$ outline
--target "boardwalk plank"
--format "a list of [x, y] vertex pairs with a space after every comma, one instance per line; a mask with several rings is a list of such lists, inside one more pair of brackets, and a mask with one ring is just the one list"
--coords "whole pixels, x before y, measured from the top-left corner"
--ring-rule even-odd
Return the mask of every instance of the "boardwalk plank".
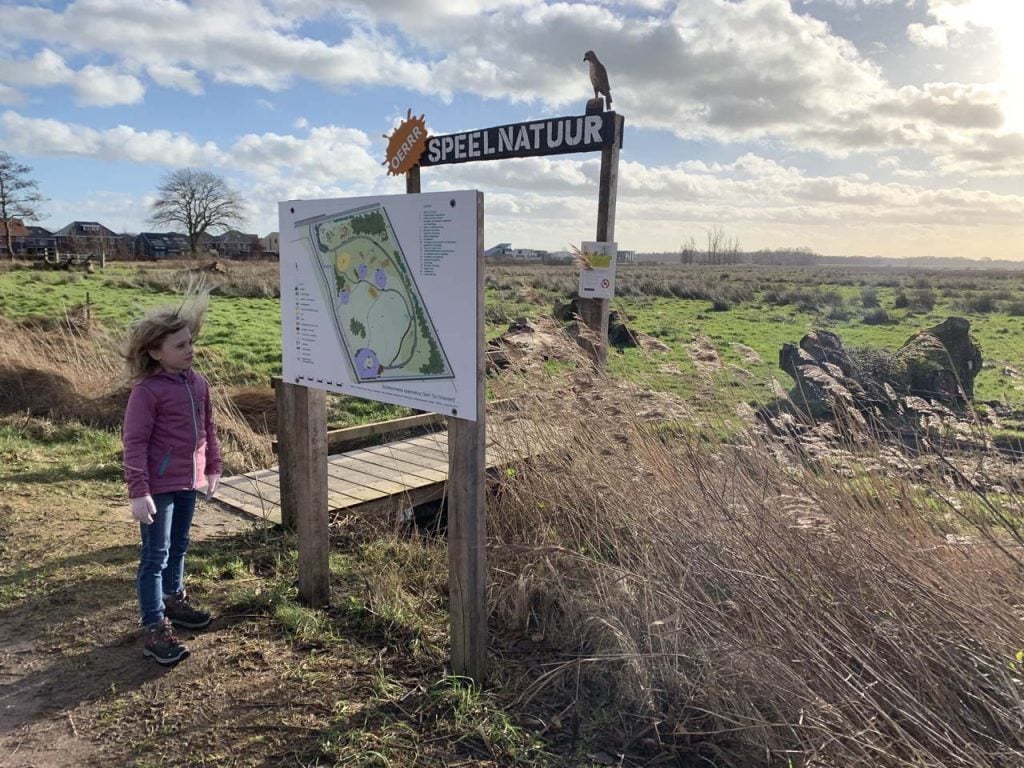
[[[413, 504], [427, 498], [435, 498], [442, 493], [448, 474], [448, 434], [442, 431], [328, 457], [328, 506], [333, 511], [358, 508], [377, 509], [382, 505]], [[262, 519], [280, 523], [280, 483], [279, 466], [222, 479], [216, 498], [223, 503]], [[493, 424], [487, 433], [486, 460], [488, 467], [502, 466], [534, 454], [545, 446], [545, 438], [551, 435], [545, 428], [515, 422]]]

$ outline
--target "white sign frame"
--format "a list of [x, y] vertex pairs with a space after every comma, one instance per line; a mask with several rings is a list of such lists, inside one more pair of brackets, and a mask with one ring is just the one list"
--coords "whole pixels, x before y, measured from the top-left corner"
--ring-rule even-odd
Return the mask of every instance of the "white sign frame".
[[477, 421], [477, 325], [478, 193], [474, 189], [434, 193], [287, 201], [279, 203], [282, 345], [283, 379], [290, 383]]

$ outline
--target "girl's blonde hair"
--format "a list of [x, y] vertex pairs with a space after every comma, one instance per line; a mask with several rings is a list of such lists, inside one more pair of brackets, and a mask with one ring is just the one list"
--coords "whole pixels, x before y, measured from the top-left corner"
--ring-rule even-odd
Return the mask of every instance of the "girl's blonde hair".
[[126, 361], [130, 377], [135, 381], [145, 378], [160, 365], [150, 354], [150, 351], [160, 347], [166, 337], [186, 327], [190, 329], [193, 340], [197, 337], [202, 326], [209, 304], [209, 290], [204, 288], [190, 289], [186, 293], [185, 299], [178, 305], [166, 305], [153, 308], [131, 324], [122, 353]]

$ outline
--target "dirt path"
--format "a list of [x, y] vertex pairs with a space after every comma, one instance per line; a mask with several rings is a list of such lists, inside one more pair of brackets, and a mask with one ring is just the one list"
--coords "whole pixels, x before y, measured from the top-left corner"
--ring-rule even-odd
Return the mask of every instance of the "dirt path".
[[[17, 489], [0, 509], [0, 533], [6, 542], [0, 552], [0, 592], [9, 608], [0, 612], [0, 768], [58, 768], [112, 764], [104, 757], [101, 743], [89, 733], [90, 709], [110, 692], [140, 689], [173, 672], [141, 659], [141, 635], [136, 625], [131, 581], [137, 549], [135, 528], [106, 486], [107, 497], [94, 498], [85, 488], [66, 489], [73, 502], [56, 511], [53, 489], [44, 496], [32, 488]], [[191, 538], [195, 543], [252, 529], [252, 522], [213, 504], [201, 504]], [[123, 598], [115, 605], [108, 604], [112, 591]]]

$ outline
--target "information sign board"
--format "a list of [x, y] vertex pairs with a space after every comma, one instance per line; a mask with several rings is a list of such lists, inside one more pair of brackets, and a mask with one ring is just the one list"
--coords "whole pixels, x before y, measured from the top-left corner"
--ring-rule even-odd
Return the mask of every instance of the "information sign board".
[[408, 195], [289, 201], [279, 204], [283, 379], [288, 382], [476, 421], [477, 417], [477, 334], [478, 194], [475, 190]]

